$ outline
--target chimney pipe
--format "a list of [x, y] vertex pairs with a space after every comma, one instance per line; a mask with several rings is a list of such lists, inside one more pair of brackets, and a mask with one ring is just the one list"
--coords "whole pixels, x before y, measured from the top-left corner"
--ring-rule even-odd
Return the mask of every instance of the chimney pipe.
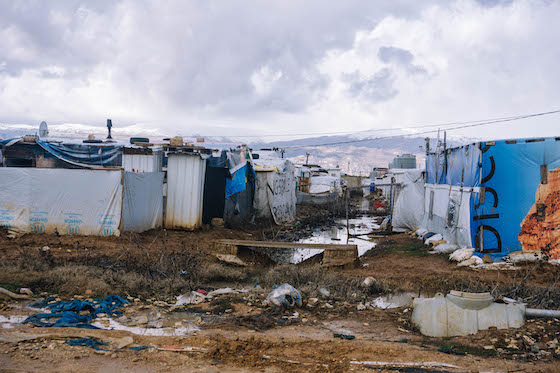
[[107, 119], [107, 123], [108, 133], [107, 139], [112, 139], [111, 132], [112, 125], [112, 121], [111, 119]]

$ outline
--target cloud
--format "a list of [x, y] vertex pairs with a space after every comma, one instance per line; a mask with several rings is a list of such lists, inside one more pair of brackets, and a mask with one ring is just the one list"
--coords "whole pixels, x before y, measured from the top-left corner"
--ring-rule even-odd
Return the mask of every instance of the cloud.
[[420, 74], [427, 73], [426, 69], [421, 66], [413, 65], [414, 55], [409, 51], [404, 49], [393, 47], [389, 47], [383, 46], [379, 48], [378, 57], [382, 62], [390, 64], [392, 63], [403, 67], [407, 71], [412, 74]]
[[389, 68], [383, 68], [377, 72], [372, 76], [368, 78], [362, 76], [357, 72], [348, 75], [346, 79], [349, 83], [349, 91], [352, 96], [365, 98], [369, 102], [377, 102], [389, 100], [396, 96], [398, 92], [394, 87], [394, 83], [395, 79], [392, 72]]
[[[169, 134], [192, 133], [228, 135], [261, 133], [347, 131], [491, 117], [542, 111], [555, 107], [560, 98], [556, 83], [560, 78], [557, 63], [560, 51], [556, 38], [560, 31], [555, 15], [560, 13], [560, 2], [525, 0], [450, 0], [367, 2], [356, 0], [326, 3], [321, 0], [269, 2], [246, 0], [240, 2], [127, 0], [89, 2], [78, 0], [48, 2], [33, 0], [12, 1], [0, 0], [0, 123], [80, 123], [103, 126], [107, 117], [114, 118], [115, 127], [137, 123]], [[510, 132], [497, 127], [476, 131], [483, 136], [555, 135], [555, 119], [541, 119], [538, 127], [512, 123]]]

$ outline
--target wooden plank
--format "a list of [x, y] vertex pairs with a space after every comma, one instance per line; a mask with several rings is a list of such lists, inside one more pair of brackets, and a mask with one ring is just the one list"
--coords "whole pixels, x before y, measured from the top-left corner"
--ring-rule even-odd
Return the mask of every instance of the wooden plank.
[[221, 239], [214, 242], [225, 245], [229, 245], [249, 247], [276, 248], [282, 249], [286, 249], [307, 248], [312, 249], [335, 250], [357, 250], [357, 245], [351, 244], [316, 244], [308, 243], [286, 242], [260, 241], [238, 240]]

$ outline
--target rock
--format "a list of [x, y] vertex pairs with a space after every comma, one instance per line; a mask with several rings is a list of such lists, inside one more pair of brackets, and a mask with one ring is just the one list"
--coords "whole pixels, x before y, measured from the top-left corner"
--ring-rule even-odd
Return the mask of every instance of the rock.
[[317, 304], [319, 301], [319, 299], [317, 298], [309, 298], [308, 300], [308, 304], [313, 305]]
[[329, 303], [325, 303], [324, 307], [325, 306], [327, 308], [332, 309], [334, 306]]
[[85, 292], [85, 295], [89, 296], [93, 295], [93, 291], [91, 289], [87, 289]]
[[19, 291], [20, 294], [24, 294], [26, 295], [33, 296], [33, 292], [28, 288], [20, 288]]
[[495, 348], [495, 346], [491, 345], [487, 345], [482, 347], [486, 350], [494, 350]]
[[323, 288], [319, 289], [319, 292], [323, 297], [328, 298], [330, 297], [330, 293], [326, 288]]
[[541, 351], [541, 350], [545, 350], [547, 348], [546, 344], [539, 342], [537, 343], [533, 343], [535, 344], [531, 345], [531, 351], [535, 353], [537, 353]]
[[361, 284], [362, 287], [367, 288], [376, 283], [378, 281], [373, 277], [367, 277]]
[[50, 247], [48, 246], [43, 246], [42, 251], [45, 252], [49, 251], [50, 249]]
[[556, 349], [558, 346], [558, 340], [556, 339], [552, 340], [554, 341], [550, 341], [546, 343], [548, 349]]
[[146, 315], [142, 315], [135, 318], [133, 322], [137, 325], [143, 325], [148, 323], [148, 317]]
[[115, 344], [117, 348], [117, 349], [121, 349], [134, 343], [134, 341], [133, 337], [129, 336], [125, 336], [127, 337], [123, 337], [117, 340]]

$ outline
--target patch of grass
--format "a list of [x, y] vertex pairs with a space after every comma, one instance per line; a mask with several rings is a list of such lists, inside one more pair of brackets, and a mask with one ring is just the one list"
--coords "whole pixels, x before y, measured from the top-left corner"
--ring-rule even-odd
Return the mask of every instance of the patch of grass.
[[217, 263], [212, 263], [203, 265], [198, 269], [197, 274], [197, 280], [204, 284], [209, 284], [213, 282], [223, 281], [230, 282], [234, 282], [239, 283], [248, 281], [248, 279], [250, 274], [248, 269], [224, 265]]
[[422, 241], [410, 238], [410, 240], [394, 239], [388, 238], [378, 243], [375, 249], [371, 250], [364, 255], [367, 256], [374, 256], [378, 255], [382, 253], [387, 254], [394, 254], [401, 255], [418, 257], [422, 257], [430, 255], [428, 252], [429, 248], [424, 245]]
[[361, 283], [364, 279], [345, 276], [338, 272], [324, 268], [320, 265], [299, 266], [293, 265], [278, 265], [265, 272], [261, 277], [258, 282], [267, 287], [271, 287], [274, 285], [280, 285], [287, 283], [293, 286], [308, 297], [319, 297], [319, 289], [326, 288], [332, 296], [345, 299], [351, 298], [353, 293], [360, 294], [362, 293]]

